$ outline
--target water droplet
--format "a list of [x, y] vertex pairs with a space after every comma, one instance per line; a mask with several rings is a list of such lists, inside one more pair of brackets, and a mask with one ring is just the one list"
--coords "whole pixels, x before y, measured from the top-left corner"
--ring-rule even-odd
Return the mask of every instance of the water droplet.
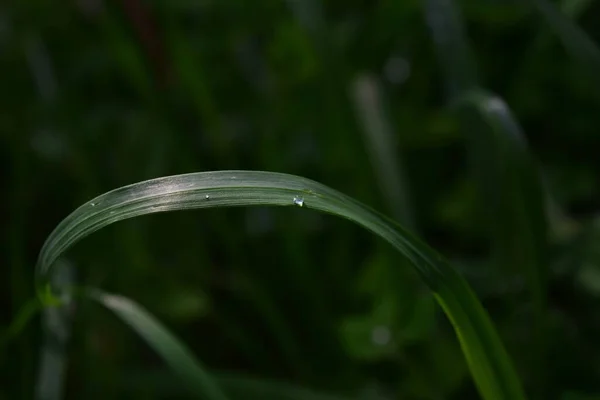
[[391, 339], [391, 334], [390, 329], [386, 326], [381, 325], [375, 327], [372, 331], [371, 338], [372, 342], [377, 345], [382, 346], [388, 345]]
[[208, 200], [210, 199], [210, 197], [207, 193], [207, 195], [205, 195], [205, 199]]
[[97, 205], [97, 203], [93, 202], [92, 202], [89, 204], [93, 207]]
[[298, 206], [301, 207], [304, 205], [304, 198], [301, 196], [297, 196], [293, 198], [293, 203]]

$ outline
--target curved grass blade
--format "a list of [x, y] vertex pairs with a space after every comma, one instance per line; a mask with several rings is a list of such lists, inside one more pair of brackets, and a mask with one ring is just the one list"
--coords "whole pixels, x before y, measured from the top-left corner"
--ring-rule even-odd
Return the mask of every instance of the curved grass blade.
[[[565, 47], [571, 54], [578, 61], [593, 72], [593, 76], [597, 78], [597, 72], [600, 67], [600, 50], [597, 45], [593, 42], [588, 35], [550, 2], [546, 0], [530, 0], [559, 37]], [[574, 12], [567, 8], [565, 12]]]
[[[511, 95], [506, 97], [515, 98], [522, 97], [521, 91], [530, 90], [530, 81], [531, 77], [536, 75], [538, 66], [538, 60], [542, 51], [547, 50], [552, 38], [552, 31], [549, 29], [543, 29], [538, 32], [532, 40], [519, 63], [518, 69], [511, 84]], [[575, 20], [591, 5], [592, 0], [562, 0], [560, 10], [571, 24], [575, 24]]]
[[548, 273], [546, 256], [547, 252], [547, 228], [545, 195], [539, 172], [527, 150], [525, 138], [518, 124], [507, 105], [498, 97], [483, 90], [473, 90], [466, 93], [460, 101], [462, 116], [466, 126], [471, 127], [467, 131], [471, 159], [489, 218], [488, 225], [492, 240], [492, 255], [499, 268], [513, 276], [521, 274], [526, 276], [533, 304], [534, 315], [532, 340], [535, 350], [532, 361], [536, 367], [535, 384], [540, 392], [545, 385], [543, 375], [546, 347], [546, 296]]
[[498, 223], [492, 225], [496, 239], [497, 255], [500, 259], [500, 263], [520, 268], [527, 266], [527, 272], [532, 283], [537, 283], [531, 287], [537, 301], [542, 301], [545, 276], [546, 220], [544, 192], [539, 172], [527, 149], [525, 137], [510, 110], [502, 99], [482, 89], [468, 91], [459, 101], [460, 110], [471, 128], [467, 133], [474, 165], [486, 200], [486, 207], [494, 212], [494, 218]]
[[546, 348], [544, 344], [546, 311], [547, 270], [545, 257], [546, 251], [546, 231], [545, 196], [537, 170], [527, 150], [525, 138], [520, 127], [507, 106], [499, 97], [480, 89], [474, 75], [470, 81], [463, 74], [475, 72], [475, 67], [471, 62], [469, 46], [459, 14], [459, 10], [455, 8], [452, 0], [428, 0], [426, 9], [428, 20], [438, 21], [430, 25], [439, 59], [450, 87], [458, 88], [458, 92], [450, 92], [451, 103], [458, 105], [472, 170], [476, 179], [487, 220], [486, 224], [491, 242], [492, 258], [499, 270], [511, 275], [525, 273], [534, 305], [534, 355], [532, 360], [536, 367], [535, 385], [540, 391], [545, 385], [543, 374]]
[[591, 4], [593, 0], [563, 0], [561, 4], [561, 11], [568, 17], [572, 19], [576, 18], [584, 12]]
[[191, 390], [201, 398], [209, 400], [227, 400], [228, 398], [217, 385], [212, 377], [207, 374], [197, 360], [193, 357], [192, 352], [171, 333], [157, 320], [139, 305], [126, 297], [105, 293], [98, 290], [89, 290], [84, 292], [86, 296], [96, 301], [113, 312], [136, 332], [165, 360], [168, 365], [188, 386]]
[[[218, 171], [164, 177], [123, 187], [104, 194], [83, 205], [63, 220], [51, 234], [42, 248], [36, 268], [38, 292], [43, 293], [49, 285], [48, 278], [52, 273], [54, 263], [59, 256], [78, 241], [95, 231], [120, 220], [151, 213], [198, 208], [263, 205], [304, 207], [335, 215], [353, 221], [387, 241], [408, 259], [425, 282], [435, 294], [454, 326], [475, 382], [484, 398], [490, 400], [514, 400], [525, 399], [517, 377], [504, 348], [487, 314], [466, 282], [440, 255], [388, 218], [374, 211], [346, 195], [311, 180], [291, 175], [257, 171]], [[116, 307], [125, 316], [132, 318], [126, 309]], [[158, 346], [164, 345], [154, 337], [152, 344]], [[181, 368], [173, 359], [172, 368]], [[185, 355], [178, 346], [181, 357]]]

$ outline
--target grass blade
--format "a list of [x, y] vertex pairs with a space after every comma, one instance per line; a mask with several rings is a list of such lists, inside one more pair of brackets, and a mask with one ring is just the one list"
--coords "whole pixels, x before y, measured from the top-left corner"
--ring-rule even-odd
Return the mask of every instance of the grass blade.
[[483, 190], [487, 208], [491, 209], [498, 223], [494, 225], [496, 240], [505, 244], [497, 243], [497, 257], [505, 258], [502, 264], [520, 266], [529, 266], [530, 278], [538, 282], [538, 287], [534, 290], [541, 290], [544, 286], [544, 258], [546, 243], [546, 224], [544, 193], [539, 172], [527, 150], [525, 138], [519, 125], [503, 100], [489, 92], [480, 89], [466, 92], [459, 103], [471, 128], [468, 132], [471, 152], [474, 157], [473, 164], [478, 167], [480, 185]]
[[[547, 50], [552, 38], [552, 33], [550, 29], [539, 30], [525, 52], [519, 64], [515, 77], [512, 81], [511, 86], [510, 95], [506, 95], [506, 97], [517, 99], [525, 97], [523, 93], [531, 89], [531, 77], [536, 76], [538, 65], [537, 61], [544, 50]], [[566, 18], [572, 21], [576, 20], [591, 4], [592, 0], [563, 0], [561, 4], [560, 10]]]
[[[596, 44], [591, 40], [589, 36], [551, 3], [546, 0], [531, 0], [545, 20], [552, 28], [559, 37], [565, 47], [577, 61], [592, 72], [593, 76], [597, 78], [597, 72], [600, 67], [600, 50]], [[566, 12], [572, 12], [568, 7]]]
[[405, 172], [402, 166], [402, 161], [398, 155], [393, 143], [394, 133], [389, 118], [385, 115], [382, 89], [374, 76], [364, 74], [358, 76], [353, 83], [352, 92], [357, 111], [363, 125], [364, 139], [368, 149], [370, 158], [383, 195], [394, 218], [408, 228], [415, 230], [415, 223], [409, 198], [408, 183]]
[[544, 189], [537, 169], [527, 150], [525, 138], [518, 124], [507, 106], [499, 97], [482, 90], [474, 90], [466, 93], [461, 102], [465, 125], [471, 127], [467, 131], [471, 160], [489, 217], [488, 225], [492, 239], [492, 256], [498, 267], [511, 275], [522, 274], [526, 276], [533, 304], [533, 334], [531, 338], [535, 349], [532, 361], [536, 366], [535, 383], [538, 390], [542, 390], [545, 352], [546, 318], [547, 259], [547, 227]]
[[17, 311], [16, 316], [9, 326], [5, 329], [4, 329], [0, 335], [0, 360], [1, 360], [6, 347], [11, 341], [20, 336], [23, 331], [32, 320], [42, 310], [42, 306], [38, 298], [34, 297], [27, 302]]
[[89, 290], [84, 293], [90, 298], [98, 302], [113, 312], [143, 338], [166, 362], [173, 371], [182, 378], [189, 388], [201, 398], [209, 400], [227, 400], [227, 398], [217, 385], [212, 377], [207, 374], [199, 363], [193, 356], [191, 351], [173, 335], [157, 320], [138, 304], [127, 298], [121, 296], [104, 293], [98, 290]]
[[42, 319], [44, 336], [35, 391], [35, 399], [40, 400], [60, 400], [64, 398], [64, 383], [68, 361], [68, 347], [71, 334], [71, 322], [75, 305], [72, 298], [72, 293], [67, 289], [74, 286], [74, 277], [75, 271], [72, 265], [63, 262], [52, 277], [54, 286], [61, 288], [62, 293], [60, 305], [45, 307], [42, 313]]
[[440, 66], [443, 70], [448, 94], [451, 99], [467, 90], [474, 88], [477, 84], [477, 72], [472, 59], [471, 51], [467, 42], [461, 15], [453, 0], [428, 0], [424, 2], [425, 16], [435, 45], [434, 49]]
[[522, 273], [526, 275], [534, 306], [533, 362], [536, 366], [535, 387], [540, 391], [545, 386], [543, 377], [545, 346], [547, 267], [544, 257], [547, 249], [546, 236], [547, 225], [545, 210], [545, 196], [538, 171], [528, 152], [524, 135], [507, 105], [499, 97], [478, 88], [477, 79], [467, 80], [463, 74], [476, 71], [471, 61], [468, 41], [457, 10], [451, 0], [429, 0], [427, 10], [428, 20], [436, 20], [438, 24], [430, 23], [439, 59], [449, 85], [461, 90], [449, 93], [452, 104], [460, 104], [459, 110], [473, 172], [480, 192], [482, 208], [487, 218], [488, 233], [491, 240], [492, 258], [498, 269], [512, 275]]
[[[93, 232], [117, 221], [151, 213], [198, 208], [263, 205], [304, 207], [335, 215], [353, 221], [387, 241], [407, 258], [434, 293], [453, 324], [475, 381], [483, 397], [489, 400], [516, 400], [525, 398], [520, 385], [503, 346], [487, 314], [463, 278], [436, 252], [391, 220], [343, 194], [311, 180], [291, 175], [258, 171], [219, 171], [163, 177], [123, 187], [104, 194], [83, 205], [62, 221], [51, 234], [42, 248], [36, 268], [39, 293], [45, 293], [55, 260], [75, 243]], [[145, 329], [152, 330], [151, 342], [159, 351], [165, 352], [163, 339], [168, 339], [163, 331], [156, 328], [156, 322], [145, 313], [139, 313], [137, 308], [123, 307], [123, 298], [95, 296], [130, 321], [134, 318], [140, 318], [135, 327], [141, 335], [150, 335]], [[196, 370], [180, 344], [176, 348], [177, 358], [171, 358], [171, 367], [186, 375], [188, 366]], [[178, 364], [180, 358], [185, 367]]]
[[580, 15], [592, 4], [592, 0], [563, 0], [561, 3], [561, 11], [568, 17], [572, 19], [576, 19]]

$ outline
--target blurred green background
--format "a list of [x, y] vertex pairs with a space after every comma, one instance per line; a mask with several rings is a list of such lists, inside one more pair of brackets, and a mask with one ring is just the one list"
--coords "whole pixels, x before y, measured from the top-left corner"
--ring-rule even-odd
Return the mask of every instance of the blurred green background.
[[[489, 205], [479, 197], [469, 165], [464, 126], [447, 101], [453, 89], [435, 45], [444, 46], [443, 14], [450, 1], [388, 0], [79, 0], [75, 1], [11, 0], [0, 4], [0, 286], [1, 326], [7, 326], [34, 292], [34, 264], [46, 236], [71, 211], [94, 196], [120, 186], [160, 176], [198, 171], [245, 169], [283, 172], [308, 177], [341, 191], [398, 220], [455, 263], [473, 287], [493, 319], [528, 391], [534, 391], [536, 368], [528, 355], [532, 345], [532, 304], [520, 265], [497, 269], [487, 232]], [[77, 281], [134, 298], [174, 331], [237, 398], [284, 398], [266, 392], [281, 384], [362, 399], [478, 399], [453, 329], [414, 272], [388, 246], [346, 221], [302, 210], [257, 207], [158, 214], [121, 222], [97, 233], [76, 246], [64, 261], [73, 266]], [[597, 218], [600, 174], [599, 89], [592, 73], [573, 60], [534, 8], [516, 0], [454, 1], [471, 46], [474, 71], [462, 71], [504, 99], [521, 125], [549, 197], [548, 294], [544, 399], [600, 400], [600, 223]], [[79, 301], [73, 311], [71, 336], [63, 355], [67, 361], [64, 384], [67, 399], [183, 399], [189, 396], [149, 347], [112, 315], [90, 303]], [[38, 318], [0, 353], [0, 400], [34, 398], [44, 341]], [[558, 4], [594, 39], [600, 40], [600, 2], [566, 1]], [[400, 265], [390, 277], [390, 265]]]

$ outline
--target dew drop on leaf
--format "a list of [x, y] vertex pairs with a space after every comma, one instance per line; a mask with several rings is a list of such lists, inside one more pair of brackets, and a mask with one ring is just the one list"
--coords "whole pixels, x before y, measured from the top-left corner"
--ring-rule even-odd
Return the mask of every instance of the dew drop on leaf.
[[304, 201], [303, 197], [299, 196], [295, 196], [293, 200], [293, 203], [298, 206], [301, 207], [304, 205]]

